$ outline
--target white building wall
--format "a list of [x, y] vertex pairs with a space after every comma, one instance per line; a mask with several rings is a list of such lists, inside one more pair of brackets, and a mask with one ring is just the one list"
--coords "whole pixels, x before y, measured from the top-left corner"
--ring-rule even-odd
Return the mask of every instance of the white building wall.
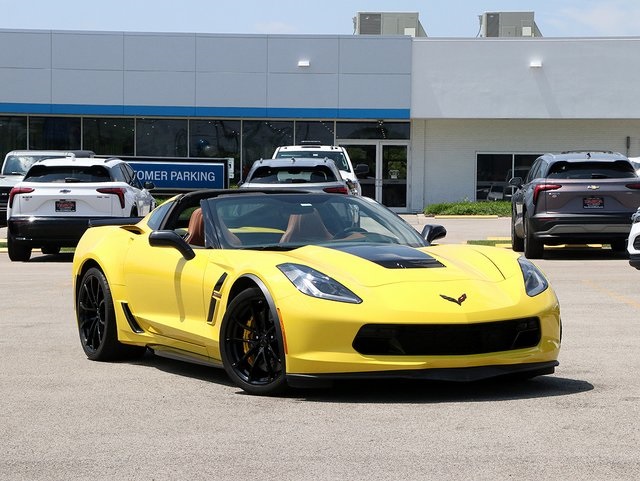
[[413, 39], [413, 52], [411, 118], [489, 118], [594, 119], [640, 118], [640, 90], [636, 86], [640, 73], [640, 37], [624, 38], [590, 38], [570, 39], [548, 38]]
[[[432, 203], [475, 199], [476, 183], [476, 153], [535, 153], [556, 152], [575, 149], [611, 150], [634, 156], [640, 156], [640, 120], [503, 120], [481, 119], [475, 120], [452, 119], [448, 120], [412, 120], [411, 172], [412, 194], [409, 200], [411, 211], [420, 211], [426, 206]], [[629, 137], [630, 148], [627, 152], [627, 137]]]

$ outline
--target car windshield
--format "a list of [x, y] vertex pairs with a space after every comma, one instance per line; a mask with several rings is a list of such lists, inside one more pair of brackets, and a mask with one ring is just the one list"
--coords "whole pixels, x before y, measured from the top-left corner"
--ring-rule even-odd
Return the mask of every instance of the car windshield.
[[276, 194], [264, 195], [254, 194], [245, 196], [229, 195], [203, 201], [214, 215], [213, 223], [223, 248], [242, 249], [262, 249], [285, 250], [307, 245], [314, 245], [343, 242], [354, 243], [390, 243], [418, 247], [428, 245], [417, 231], [389, 210], [371, 201], [354, 196], [311, 194]]
[[323, 165], [311, 166], [293, 167], [289, 166], [277, 167], [266, 166], [257, 168], [247, 181], [251, 182], [268, 184], [297, 183], [306, 183], [333, 182], [337, 180], [331, 169]]
[[589, 162], [570, 162], [560, 161], [551, 166], [547, 177], [551, 179], [593, 179], [616, 178], [630, 178], [638, 176], [630, 162], [625, 161], [607, 162], [587, 161]]
[[304, 158], [302, 157], [311, 158], [327, 158], [334, 161], [335, 164], [339, 170], [348, 171], [349, 169], [346, 159], [343, 153], [338, 151], [314, 151], [306, 150], [290, 151], [279, 151], [276, 158]]
[[108, 182], [111, 180], [108, 170], [102, 166], [47, 166], [38, 164], [32, 167], [25, 177], [24, 181], [44, 183], [70, 183], [77, 182], [81, 183]]
[[51, 155], [8, 155], [3, 166], [2, 174], [7, 175], [24, 175], [28, 170], [36, 161], [48, 158], [51, 158]]

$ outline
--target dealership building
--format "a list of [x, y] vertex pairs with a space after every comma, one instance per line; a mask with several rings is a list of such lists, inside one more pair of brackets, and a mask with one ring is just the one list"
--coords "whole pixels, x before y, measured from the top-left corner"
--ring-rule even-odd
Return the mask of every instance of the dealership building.
[[428, 38], [414, 13], [357, 13], [354, 35], [269, 35], [26, 30], [0, 30], [0, 152], [16, 149], [89, 149], [99, 154], [147, 159], [179, 158], [190, 159], [234, 158], [233, 182], [238, 182], [254, 160], [271, 156], [275, 147], [310, 140], [346, 146], [355, 164], [368, 164], [370, 173], [362, 181], [364, 193], [400, 212], [417, 212], [434, 202], [500, 198], [507, 177], [528, 167], [540, 153], [570, 150], [614, 150], [630, 156], [640, 156], [640, 90], [634, 85], [640, 74], [640, 38], [542, 38], [530, 12], [484, 13], [478, 38]]

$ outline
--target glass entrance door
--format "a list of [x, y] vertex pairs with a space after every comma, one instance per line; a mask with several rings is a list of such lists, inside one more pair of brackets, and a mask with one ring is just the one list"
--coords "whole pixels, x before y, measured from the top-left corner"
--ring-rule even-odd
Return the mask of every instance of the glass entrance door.
[[408, 147], [405, 145], [385, 145], [384, 142], [381, 146], [381, 174], [382, 184], [381, 189], [382, 199], [381, 203], [390, 208], [406, 208], [407, 202], [407, 153]]
[[406, 208], [407, 202], [407, 171], [408, 143], [403, 143], [384, 141], [352, 141], [339, 143], [346, 148], [355, 169], [358, 164], [366, 164], [369, 170], [367, 174], [359, 177], [363, 195], [372, 198], [390, 208], [394, 210], [402, 210]]

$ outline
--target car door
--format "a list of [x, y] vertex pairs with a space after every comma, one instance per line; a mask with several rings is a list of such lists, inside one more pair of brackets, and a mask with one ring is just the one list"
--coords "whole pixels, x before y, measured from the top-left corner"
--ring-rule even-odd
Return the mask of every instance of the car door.
[[134, 204], [136, 212], [140, 216], [145, 216], [151, 211], [153, 204], [153, 199], [151, 195], [141, 184], [134, 171], [128, 164], [124, 163], [120, 165], [125, 180], [129, 185], [134, 197]]
[[132, 240], [126, 259], [124, 277], [127, 288], [129, 309], [140, 326], [166, 338], [172, 346], [207, 356], [207, 350], [217, 337], [213, 331], [212, 300], [213, 288], [225, 272], [215, 261], [217, 256], [224, 255], [223, 251], [216, 249], [194, 248], [195, 256], [192, 260], [186, 260], [179, 251], [171, 247], [149, 246], [148, 235], [140, 235]]

